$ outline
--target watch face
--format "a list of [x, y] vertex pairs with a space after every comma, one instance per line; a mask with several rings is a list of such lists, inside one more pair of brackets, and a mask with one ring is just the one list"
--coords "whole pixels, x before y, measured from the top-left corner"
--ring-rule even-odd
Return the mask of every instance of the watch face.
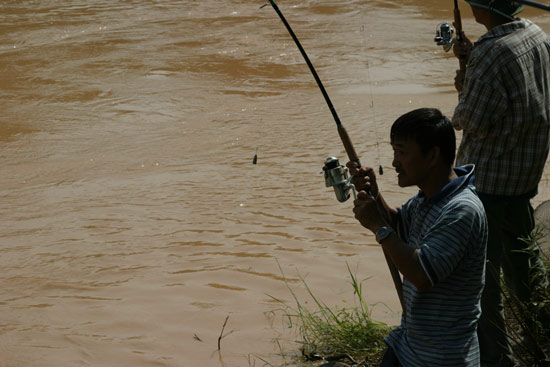
[[376, 233], [376, 239], [378, 243], [390, 235], [393, 231], [391, 228], [385, 227], [381, 227]]

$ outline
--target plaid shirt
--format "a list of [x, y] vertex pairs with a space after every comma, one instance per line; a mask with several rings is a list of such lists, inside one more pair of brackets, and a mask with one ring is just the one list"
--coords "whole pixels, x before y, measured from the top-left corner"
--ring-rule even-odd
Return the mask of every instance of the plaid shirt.
[[475, 44], [468, 62], [463, 90], [459, 94], [459, 103], [455, 110], [452, 121], [456, 130], [463, 130], [463, 137], [457, 155], [457, 165], [476, 164], [476, 177], [475, 186], [480, 193], [494, 195], [519, 196], [535, 191], [540, 180], [549, 150], [550, 128], [550, 39], [538, 26], [526, 19], [520, 19], [494, 28], [479, 39]]

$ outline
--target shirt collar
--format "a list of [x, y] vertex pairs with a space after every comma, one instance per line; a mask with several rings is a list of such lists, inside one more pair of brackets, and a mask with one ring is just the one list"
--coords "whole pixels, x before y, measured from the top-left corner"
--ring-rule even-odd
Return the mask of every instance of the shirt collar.
[[495, 27], [486, 33], [478, 39], [475, 43], [476, 44], [480, 43], [488, 39], [494, 38], [498, 38], [512, 33], [517, 30], [522, 29], [529, 27], [532, 24], [531, 20], [518, 18], [517, 20], [506, 23]]
[[[461, 189], [466, 186], [473, 186], [473, 182], [475, 177], [474, 172], [475, 165], [471, 164], [467, 165], [453, 168], [458, 177], [454, 179], [442, 188], [442, 190], [426, 201], [431, 203], [435, 203], [453, 194], [457, 191]], [[423, 201], [427, 200], [424, 193], [421, 189], [418, 195]]]

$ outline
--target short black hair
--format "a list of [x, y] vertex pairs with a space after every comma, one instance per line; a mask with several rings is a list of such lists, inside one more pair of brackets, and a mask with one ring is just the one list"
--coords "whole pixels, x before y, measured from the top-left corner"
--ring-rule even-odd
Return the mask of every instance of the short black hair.
[[396, 139], [413, 140], [417, 143], [424, 154], [434, 147], [439, 147], [441, 156], [444, 161], [452, 166], [455, 158], [456, 142], [456, 136], [451, 121], [436, 108], [421, 108], [409, 112], [401, 116], [392, 124], [390, 137], [392, 142]]

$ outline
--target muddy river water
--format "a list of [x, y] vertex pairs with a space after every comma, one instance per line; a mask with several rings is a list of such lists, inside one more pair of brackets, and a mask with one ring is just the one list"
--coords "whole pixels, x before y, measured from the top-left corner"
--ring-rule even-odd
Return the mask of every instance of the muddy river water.
[[[5, 0], [0, 2], [0, 269], [0, 367], [69, 366], [243, 366], [281, 363], [276, 337], [289, 352], [298, 349], [278, 311], [282, 308], [273, 298], [294, 304], [286, 283], [311, 307], [301, 277], [318, 297], [333, 307], [347, 307], [354, 301], [347, 266], [359, 277], [374, 319], [396, 325], [401, 311], [383, 256], [372, 235], [354, 220], [350, 202], [338, 203], [320, 173], [325, 159], [331, 155], [346, 160], [332, 117], [304, 61], [274, 10], [254, 1], [137, 0]], [[452, 19], [452, 5], [435, 0], [375, 1], [282, 0], [277, 2], [307, 50], [364, 165], [383, 166], [386, 173], [379, 178], [388, 201], [396, 207], [416, 191], [397, 187], [387, 130], [396, 117], [416, 107], [437, 107], [450, 116], [458, 99], [452, 83], [457, 61], [432, 42], [437, 24]], [[463, 1], [464, 28], [474, 38], [484, 33]], [[545, 171], [534, 205], [550, 198], [549, 170]], [[549, 32], [550, 16], [534, 10], [525, 13]], [[219, 353], [217, 339], [227, 318]]]

